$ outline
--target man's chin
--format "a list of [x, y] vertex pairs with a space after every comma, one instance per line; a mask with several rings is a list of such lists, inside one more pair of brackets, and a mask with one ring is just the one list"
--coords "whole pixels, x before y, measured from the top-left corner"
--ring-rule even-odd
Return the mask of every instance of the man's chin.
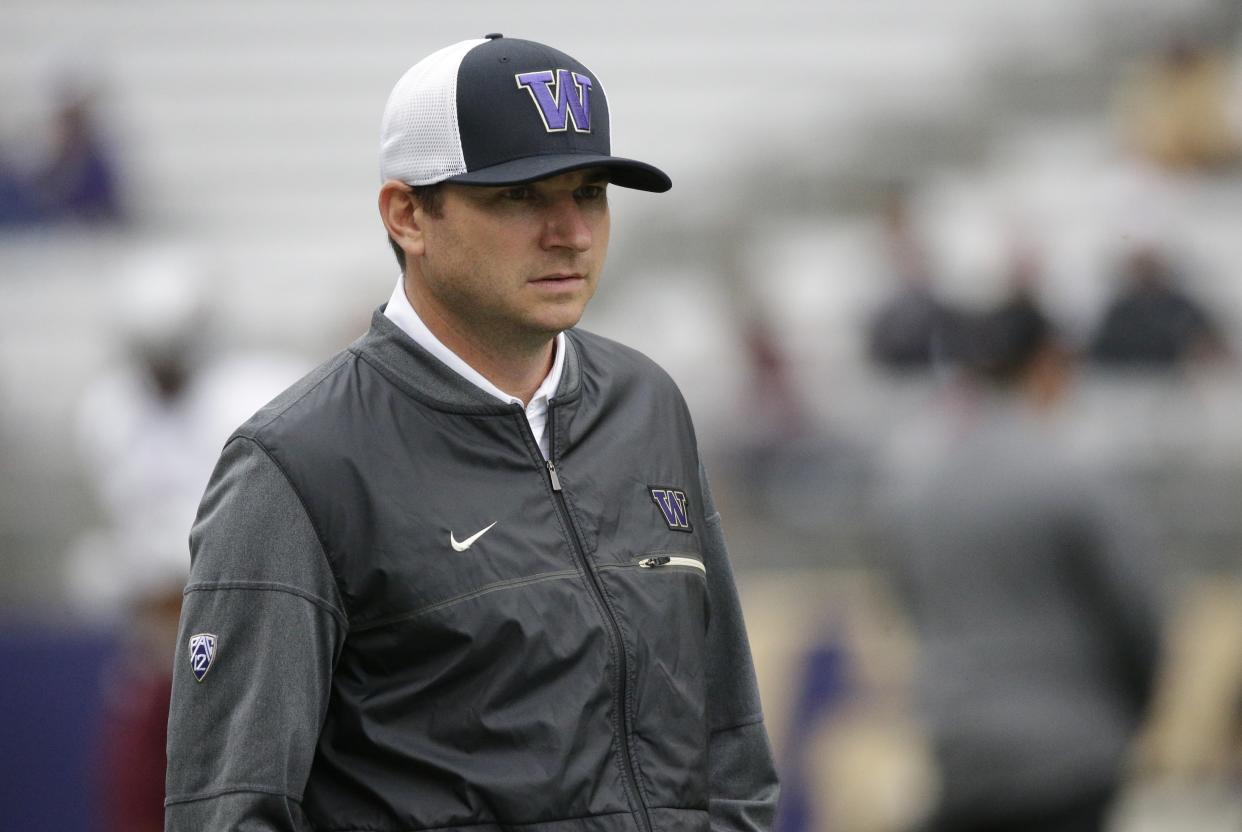
[[543, 334], [549, 337], [553, 337], [558, 334], [577, 325], [581, 318], [581, 315], [566, 316], [540, 323], [538, 330]]
[[572, 297], [567, 297], [558, 301], [550, 301], [540, 305], [528, 321], [532, 328], [550, 334], [555, 334], [576, 325], [584, 314], [587, 302], [580, 295]]

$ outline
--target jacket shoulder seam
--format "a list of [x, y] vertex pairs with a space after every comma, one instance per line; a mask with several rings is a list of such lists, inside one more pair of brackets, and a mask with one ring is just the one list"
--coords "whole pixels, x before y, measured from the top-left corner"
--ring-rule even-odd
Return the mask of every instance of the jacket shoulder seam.
[[212, 581], [194, 582], [187, 585], [183, 593], [238, 590], [243, 591], [265, 591], [285, 593], [299, 597], [331, 613], [343, 626], [348, 627], [349, 623], [344, 613], [330, 601], [296, 586], [274, 581], [248, 581], [230, 580], [228, 581]]
[[286, 469], [275, 457], [263, 442], [256, 437], [239, 433], [234, 439], [252, 442], [267, 457], [280, 473], [283, 478], [296, 498], [313, 530], [321, 550], [321, 554], [328, 569], [333, 578], [333, 585], [337, 595], [335, 607], [344, 615], [348, 630], [348, 612], [345, 608], [340, 595], [340, 581], [328, 552], [329, 548], [323, 535], [303, 496], [290, 477]]
[[180, 804], [212, 799], [230, 794], [245, 793], [263, 794], [286, 798], [300, 804], [302, 797], [293, 795], [283, 790], [260, 784], [241, 783], [237, 785], [219, 788], [201, 792], [173, 795], [165, 798], [164, 803], [166, 807]]

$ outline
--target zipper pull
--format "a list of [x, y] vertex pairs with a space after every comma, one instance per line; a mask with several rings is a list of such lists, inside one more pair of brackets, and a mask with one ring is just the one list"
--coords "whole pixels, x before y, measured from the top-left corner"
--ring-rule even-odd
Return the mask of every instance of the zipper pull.
[[550, 460], [546, 460], [546, 464], [550, 477], [551, 485], [554, 492], [560, 492], [562, 489], [556, 470], [554, 463]]
[[638, 562], [638, 566], [642, 568], [652, 568], [668, 564], [671, 560], [671, 558], [667, 556], [660, 556], [658, 557], [652, 557], [643, 559]]

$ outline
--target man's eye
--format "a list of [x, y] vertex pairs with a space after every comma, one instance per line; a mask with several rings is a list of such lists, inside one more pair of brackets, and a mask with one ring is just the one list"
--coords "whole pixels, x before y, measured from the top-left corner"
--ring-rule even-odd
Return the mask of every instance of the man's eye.
[[579, 199], [592, 200], [598, 199], [603, 197], [605, 193], [605, 187], [601, 185], [587, 185], [580, 187], [577, 191], [577, 196]]
[[532, 189], [525, 187], [515, 187], [503, 190], [500, 194], [504, 199], [514, 201], [524, 201], [530, 199], [532, 195]]

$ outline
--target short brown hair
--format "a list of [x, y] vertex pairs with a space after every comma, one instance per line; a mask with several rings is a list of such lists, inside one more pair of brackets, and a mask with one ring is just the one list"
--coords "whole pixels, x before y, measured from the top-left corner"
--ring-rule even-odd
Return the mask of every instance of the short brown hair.
[[[443, 193], [442, 182], [428, 185], [411, 186], [411, 196], [431, 217], [438, 217], [442, 216]], [[390, 235], [388, 239], [403, 274], [406, 267], [405, 252]]]

